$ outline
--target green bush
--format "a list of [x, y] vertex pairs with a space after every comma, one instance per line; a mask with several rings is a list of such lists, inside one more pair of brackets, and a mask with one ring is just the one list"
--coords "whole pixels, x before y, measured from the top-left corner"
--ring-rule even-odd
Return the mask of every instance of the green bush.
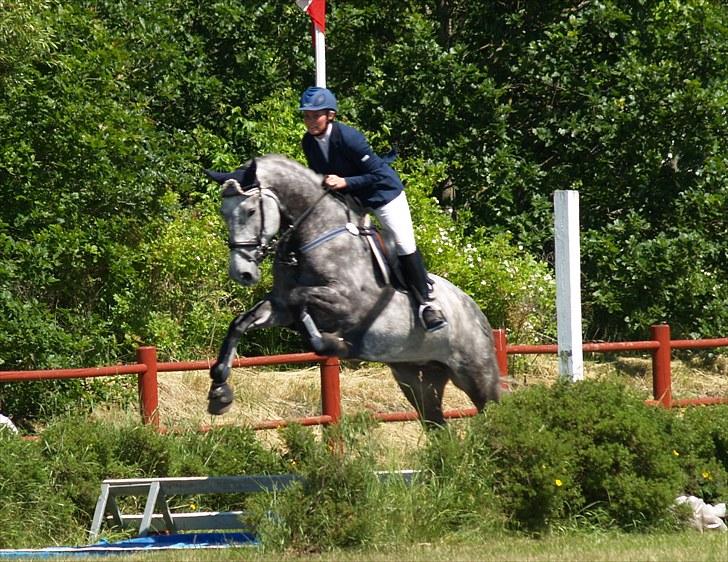
[[322, 440], [317, 440], [310, 431], [299, 426], [289, 426], [280, 433], [286, 445], [283, 455], [293, 472], [304, 479], [281, 493], [260, 495], [253, 499], [250, 521], [260, 534], [264, 543], [273, 547], [290, 547], [307, 552], [343, 547], [362, 546], [376, 540], [384, 523], [384, 511], [375, 470], [376, 446], [367, 430], [373, 427], [371, 420], [364, 415], [351, 419], [344, 419], [339, 426], [326, 428]]
[[[37, 541], [47, 541], [53, 532], [75, 536], [78, 526], [88, 529], [93, 515], [102, 480], [109, 478], [128, 478], [272, 473], [282, 471], [283, 463], [258, 443], [252, 430], [245, 428], [225, 428], [202, 434], [192, 432], [177, 436], [159, 434], [151, 426], [117, 425], [74, 416], [54, 421], [43, 431], [40, 441], [28, 442], [13, 438], [7, 439], [8, 446], [0, 454], [0, 465], [6, 467], [8, 483], [13, 483], [18, 491], [3, 496], [14, 514], [26, 509], [34, 517], [36, 507], [50, 509], [46, 503], [32, 499], [46, 493], [50, 501], [58, 504], [57, 516], [53, 515], [47, 524], [38, 528]], [[242, 496], [206, 496], [196, 503], [212, 509], [239, 509], [246, 497]], [[129, 498], [121, 501], [123, 507], [143, 509], [143, 498]], [[28, 463], [18, 461], [24, 454], [29, 458]], [[61, 527], [48, 530], [51, 522]], [[29, 492], [34, 486], [39, 486], [38, 492]], [[25, 448], [25, 453], [19, 453], [17, 448]], [[28, 505], [23, 507], [23, 496]], [[2, 438], [8, 432], [0, 432]]]
[[506, 523], [499, 497], [495, 493], [493, 475], [489, 463], [489, 455], [484, 446], [484, 442], [477, 437], [472, 430], [472, 423], [476, 420], [469, 420], [458, 431], [451, 425], [445, 430], [430, 435], [422, 450], [418, 463], [424, 476], [406, 497], [413, 505], [411, 525], [413, 541], [430, 539], [434, 536], [448, 537], [452, 535], [469, 534], [483, 536], [489, 533], [503, 531]]
[[285, 464], [275, 453], [263, 447], [252, 429], [232, 426], [219, 428], [203, 434], [186, 432], [171, 440], [172, 456], [171, 474], [180, 476], [189, 475], [211, 475], [251, 474], [280, 472], [284, 470]]
[[32, 424], [40, 420], [46, 420], [56, 416], [90, 413], [95, 406], [101, 403], [111, 405], [126, 406], [136, 399], [136, 382], [128, 377], [109, 378], [63, 379], [14, 383], [3, 383], [0, 387], [0, 410], [8, 414], [21, 424]]
[[85, 521], [87, 525], [93, 515], [102, 479], [111, 478], [169, 476], [170, 455], [167, 440], [150, 426], [128, 426], [110, 427], [107, 423], [88, 420], [79, 416], [71, 416], [54, 421], [42, 434], [41, 440], [44, 462], [50, 469], [52, 476], [51, 485], [65, 496], [69, 504], [74, 507], [74, 514], [79, 521]]
[[[283, 473], [297, 473], [303, 480], [287, 489], [267, 493], [176, 498], [175, 505], [188, 502], [203, 510], [246, 509], [249, 522], [268, 548], [309, 552], [374, 545], [446, 541], [465, 542], [510, 529], [540, 534], [560, 529], [643, 530], [674, 527], [683, 513], [672, 508], [677, 495], [694, 494], [713, 504], [728, 499], [726, 480], [726, 407], [703, 407], [677, 411], [650, 407], [616, 381], [583, 381], [525, 388], [488, 407], [483, 414], [429, 434], [419, 456], [413, 457], [410, 467], [419, 471], [410, 486], [397, 477], [381, 481], [376, 474], [384, 457], [372, 417], [364, 414], [347, 418], [321, 432], [293, 425], [281, 430], [282, 445], [274, 451], [262, 446], [251, 429], [228, 427], [205, 433], [157, 434], [151, 427], [90, 421], [78, 416], [53, 420], [37, 441], [27, 441], [0, 431], [0, 544], [4, 547], [36, 546], [83, 541], [92, 516], [101, 481], [106, 478]], [[122, 499], [122, 511], [143, 509], [143, 498]]]
[[53, 544], [73, 544], [83, 538], [82, 525], [75, 517], [75, 507], [73, 502], [68, 500], [64, 490], [53, 487], [53, 469], [38, 443], [19, 439], [9, 432], [0, 430], [0, 523], [0, 548], [43, 547]]
[[708, 503], [725, 502], [728, 497], [728, 406], [720, 406], [700, 406], [687, 408], [682, 415], [674, 417], [672, 430], [673, 448], [672, 453], [678, 461], [687, 477], [684, 493], [702, 498]]
[[575, 384], [561, 383], [552, 387], [532, 387], [505, 397], [501, 403], [489, 406], [485, 414], [474, 419], [462, 443], [462, 458], [459, 462], [474, 468], [474, 477], [489, 482], [501, 508], [513, 527], [533, 531], [542, 531], [558, 524], [574, 524], [578, 521], [629, 529], [658, 526], [672, 522], [670, 507], [683, 488], [685, 477], [671, 452], [670, 413], [645, 407], [643, 401], [629, 392], [618, 382], [583, 381]]

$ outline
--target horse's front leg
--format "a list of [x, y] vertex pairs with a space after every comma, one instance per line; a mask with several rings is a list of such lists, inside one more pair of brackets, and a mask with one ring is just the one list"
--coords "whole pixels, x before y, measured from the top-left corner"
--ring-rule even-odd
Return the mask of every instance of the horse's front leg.
[[231, 323], [219, 352], [217, 360], [211, 368], [210, 373], [212, 381], [208, 397], [208, 413], [215, 415], [221, 415], [229, 410], [234, 398], [232, 390], [227, 382], [240, 338], [247, 330], [290, 324], [291, 320], [286, 309], [277, 306], [268, 298], [259, 302], [252, 308], [236, 317]]
[[[326, 285], [300, 287], [292, 290], [288, 296], [289, 302], [301, 310], [300, 320], [308, 337], [309, 341], [316, 352], [322, 355], [332, 355], [340, 357], [348, 357], [350, 352], [350, 343], [345, 341], [340, 335], [344, 327], [350, 323], [349, 317], [350, 313], [348, 299], [333, 287]], [[330, 320], [325, 323], [331, 328], [331, 319], [336, 319], [337, 326], [333, 332], [321, 332], [312, 314], [320, 319], [325, 316]]]

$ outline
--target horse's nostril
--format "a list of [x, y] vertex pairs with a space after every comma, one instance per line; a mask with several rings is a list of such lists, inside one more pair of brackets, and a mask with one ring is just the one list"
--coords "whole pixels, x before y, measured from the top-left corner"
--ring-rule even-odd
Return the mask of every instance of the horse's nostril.
[[254, 279], [251, 273], [247, 272], [243, 272], [240, 276], [241, 281], [245, 283], [250, 282]]

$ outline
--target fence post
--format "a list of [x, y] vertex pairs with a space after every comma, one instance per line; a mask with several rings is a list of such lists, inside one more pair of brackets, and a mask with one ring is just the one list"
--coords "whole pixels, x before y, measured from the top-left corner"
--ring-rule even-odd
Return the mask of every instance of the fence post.
[[508, 384], [505, 380], [508, 376], [508, 371], [507, 342], [505, 329], [492, 329], [494, 340], [495, 353], [501, 379], [501, 389], [506, 390], [508, 389]]
[[143, 424], [152, 424], [155, 428], [159, 428], [158, 394], [157, 373], [157, 352], [155, 347], [147, 346], [149, 347], [138, 347], [136, 354], [138, 363], [146, 365], [146, 370], [138, 375], [138, 389], [140, 409]]
[[331, 416], [333, 423], [339, 422], [341, 415], [340, 390], [340, 360], [336, 357], [328, 357], [320, 363], [320, 367], [322, 410], [322, 415], [326, 415]]
[[663, 407], [670, 408], [672, 404], [671, 385], [671, 338], [669, 325], [665, 324], [655, 325], [650, 327], [651, 339], [659, 342], [659, 347], [652, 352], [653, 392], [653, 397]]

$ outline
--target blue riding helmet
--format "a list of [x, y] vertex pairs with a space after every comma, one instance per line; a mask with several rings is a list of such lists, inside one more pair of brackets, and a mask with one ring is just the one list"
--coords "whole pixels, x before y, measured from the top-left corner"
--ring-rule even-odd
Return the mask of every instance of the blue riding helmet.
[[303, 93], [301, 97], [299, 110], [310, 110], [314, 111], [318, 110], [327, 109], [337, 111], [337, 100], [333, 93], [328, 88], [314, 87], [308, 87]]

